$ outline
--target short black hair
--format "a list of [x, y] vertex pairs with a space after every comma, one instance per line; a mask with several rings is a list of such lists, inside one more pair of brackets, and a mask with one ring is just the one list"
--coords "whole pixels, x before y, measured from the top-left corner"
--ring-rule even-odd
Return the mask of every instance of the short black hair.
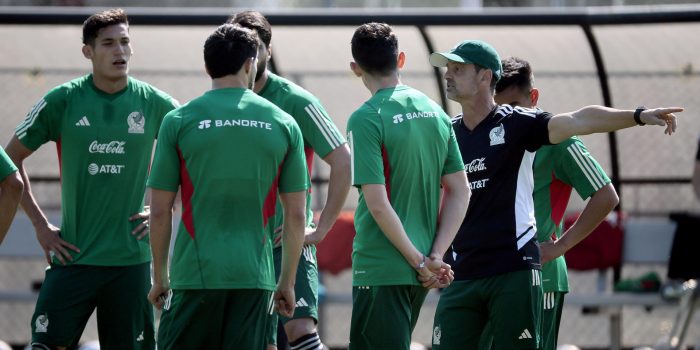
[[257, 55], [258, 49], [258, 36], [254, 31], [234, 24], [227, 23], [220, 26], [206, 39], [204, 46], [204, 57], [205, 65], [209, 74], [212, 79], [220, 78], [227, 75], [234, 75], [238, 73], [246, 60]]
[[119, 7], [114, 9], [106, 10], [92, 15], [84, 21], [82, 30], [83, 34], [82, 40], [83, 44], [94, 46], [94, 44], [100, 29], [113, 25], [122, 24], [122, 23], [128, 25], [128, 19], [125, 11]]
[[262, 41], [268, 49], [271, 42], [272, 32], [271, 25], [264, 15], [257, 11], [251, 10], [247, 11], [244, 11], [233, 14], [227, 19], [227, 23], [236, 24], [249, 29], [256, 31], [261, 41]]
[[397, 69], [397, 61], [399, 52], [398, 47], [398, 39], [389, 24], [372, 22], [361, 25], [355, 31], [351, 41], [351, 47], [352, 55], [356, 63], [365, 71], [369, 73], [384, 76], [388, 75]]
[[499, 93], [507, 89], [512, 86], [516, 86], [523, 91], [529, 91], [534, 85], [534, 76], [529, 62], [519, 57], [509, 57], [502, 60], [502, 76], [496, 85], [496, 93]]

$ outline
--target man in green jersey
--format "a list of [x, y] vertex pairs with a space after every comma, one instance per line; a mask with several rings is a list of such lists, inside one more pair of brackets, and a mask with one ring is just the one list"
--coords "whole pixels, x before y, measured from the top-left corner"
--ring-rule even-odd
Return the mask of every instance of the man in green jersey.
[[[152, 225], [151, 242], [154, 265], [154, 283], [148, 299], [163, 311], [158, 334], [159, 349], [265, 349], [273, 299], [281, 314], [291, 318], [295, 305], [294, 281], [304, 238], [306, 192], [309, 186], [301, 131], [291, 116], [250, 90], [256, 73], [259, 40], [255, 31], [233, 24], [223, 24], [204, 43], [205, 67], [212, 80], [212, 90], [168, 114], [163, 122], [148, 185], [152, 190]], [[274, 213], [278, 191], [285, 216], [280, 280], [275, 287], [271, 237], [265, 228]], [[172, 206], [179, 187], [182, 193], [183, 215], [177, 234], [169, 278], [167, 268], [171, 230]]]
[[353, 185], [359, 189], [360, 195], [355, 217], [356, 235], [353, 246], [353, 306], [350, 335], [350, 350], [409, 349], [412, 331], [429, 288], [447, 286], [452, 280], [451, 268], [441, 260], [453, 239], [466, 212], [469, 190], [463, 164], [448, 117], [439, 105], [420, 92], [401, 83], [399, 71], [405, 61], [405, 54], [398, 51], [398, 39], [390, 26], [382, 23], [368, 23], [357, 28], [350, 43], [354, 61], [349, 64], [353, 72], [361, 80], [373, 96], [350, 116], [347, 132], [353, 155], [352, 163]]
[[[536, 152], [533, 169], [534, 177], [534, 190], [533, 194], [537, 232], [542, 266], [542, 287], [544, 295], [543, 304], [541, 338], [541, 350], [556, 350], [564, 296], [568, 291], [567, 269], [563, 254], [589, 235], [617, 205], [619, 200], [610, 180], [596, 160], [591, 155], [578, 137], [573, 137], [555, 145], [542, 147]], [[503, 73], [496, 86], [495, 103], [535, 109], [539, 96], [539, 91], [534, 85], [534, 75], [528, 62], [515, 56], [502, 60]], [[583, 200], [590, 198], [577, 221], [564, 233], [563, 228], [563, 218], [573, 187]]]
[[23, 183], [21, 177], [18, 172], [17, 168], [7, 155], [2, 147], [0, 147], [0, 245], [8, 231], [17, 210], [17, 207], [21, 198], [23, 189]]
[[[25, 183], [25, 190], [21, 204], [35, 227], [37, 238], [51, 265], [46, 274], [31, 322], [33, 346], [38, 349], [75, 347], [92, 312], [96, 308], [100, 344], [103, 349], [154, 349], [153, 310], [146, 297], [150, 284], [150, 255], [148, 247], [148, 213], [143, 204], [146, 180], [155, 137], [164, 115], [177, 106], [177, 102], [162, 91], [128, 76], [128, 66], [132, 53], [127, 15], [120, 9], [112, 9], [90, 16], [83, 24], [83, 55], [92, 62], [92, 73], [54, 88], [37, 103], [18, 127], [7, 148], [7, 153], [19, 168]], [[54, 140], [58, 150], [61, 178], [62, 200], [62, 220], [60, 229], [50, 224], [34, 199], [22, 162], [43, 144]]]
[[[311, 173], [315, 153], [330, 166], [330, 172], [327, 196], [324, 207], [319, 217], [318, 224], [314, 228], [310, 192], [307, 196], [307, 231], [303, 253], [297, 273], [296, 289], [297, 305], [293, 318], [282, 317], [282, 322], [292, 349], [302, 347], [309, 350], [322, 349], [322, 343], [317, 333], [318, 313], [318, 270], [315, 245], [325, 237], [335, 222], [344, 204], [350, 185], [350, 152], [342, 135], [333, 123], [318, 99], [306, 90], [290, 81], [267, 70], [267, 66], [272, 54], [272, 29], [266, 18], [258, 11], [244, 11], [232, 15], [228, 21], [256, 31], [261, 41], [258, 54], [259, 60], [253, 90], [291, 115], [299, 125], [303, 135], [306, 160], [309, 173]], [[276, 215], [272, 218], [268, 227], [278, 243], [282, 233], [283, 213], [278, 207]], [[273, 316], [271, 322], [272, 331], [269, 349], [275, 349], [278, 318]], [[281, 250], [277, 243], [274, 252], [276, 274], [279, 275]]]

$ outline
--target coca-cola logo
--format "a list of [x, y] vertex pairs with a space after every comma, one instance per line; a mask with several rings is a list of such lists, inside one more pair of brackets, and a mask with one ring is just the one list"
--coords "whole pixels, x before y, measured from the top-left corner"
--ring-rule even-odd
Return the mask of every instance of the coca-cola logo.
[[125, 154], [124, 146], [126, 142], [124, 141], [113, 141], [105, 143], [100, 143], [97, 141], [93, 141], [88, 148], [90, 153], [115, 154]]
[[485, 158], [486, 160], [485, 156], [484, 158], [475, 159], [470, 162], [471, 163], [465, 164], [465, 171], [467, 171], [467, 173], [471, 173], [479, 171], [483, 171], [487, 169], [485, 163]]

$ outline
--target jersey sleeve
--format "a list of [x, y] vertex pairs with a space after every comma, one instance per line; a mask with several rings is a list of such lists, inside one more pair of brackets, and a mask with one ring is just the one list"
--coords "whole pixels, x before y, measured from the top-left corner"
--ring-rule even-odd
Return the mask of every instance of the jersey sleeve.
[[594, 159], [580, 139], [573, 137], [557, 145], [556, 148], [558, 154], [554, 166], [554, 170], [555, 176], [571, 186], [575, 189], [581, 198], [586, 199], [593, 195], [597, 191], [611, 182], [608, 176], [602, 169], [598, 162]]
[[447, 124], [449, 131], [448, 149], [446, 161], [443, 170], [442, 175], [451, 174], [460, 171], [464, 171], [464, 165], [453, 128], [448, 119]]
[[285, 193], [305, 191], [310, 187], [309, 177], [305, 159], [303, 138], [300, 130], [297, 124], [293, 122], [290, 118], [287, 128], [289, 135], [289, 145], [280, 173], [279, 184], [279, 193]]
[[372, 115], [359, 109], [350, 118], [348, 122], [347, 135], [351, 150], [351, 170], [352, 184], [358, 187], [365, 184], [385, 184], [384, 168], [382, 154], [382, 145], [383, 141], [381, 127], [378, 114]]
[[56, 141], [60, 138], [61, 128], [61, 120], [66, 104], [66, 90], [62, 87], [57, 87], [51, 91], [35, 104], [30, 110], [23, 122], [16, 127], [15, 133], [20, 142], [29, 149], [34, 151], [44, 144], [50, 141]]
[[300, 97], [296, 104], [294, 117], [300, 128], [306, 143], [310, 145], [321, 158], [325, 157], [328, 153], [344, 144], [346, 142], [341, 134], [321, 104], [311, 99]]
[[538, 109], [534, 109], [519, 107], [514, 107], [514, 114], [518, 117], [519, 124], [522, 123], [527, 124], [520, 128], [524, 134], [524, 140], [526, 149], [532, 153], [544, 145], [550, 145], [549, 137], [548, 124], [553, 114]]
[[[165, 116], [171, 111], [176, 108], [180, 106], [179, 102], [174, 98], [163, 92], [159, 91], [157, 100], [156, 104], [156, 113], [158, 120], [157, 126], [157, 130], [160, 130], [160, 126]], [[159, 132], [156, 133], [156, 138], [158, 138]]]
[[181, 122], [181, 118], [177, 116], [176, 111], [174, 111], [165, 116], [161, 125], [159, 132], [160, 137], [157, 143], [153, 162], [148, 181], [146, 186], [156, 189], [172, 192], [177, 192], [179, 186], [181, 181], [180, 177], [181, 157], [178, 147], [178, 133]]
[[6, 153], [2, 147], [0, 147], [0, 183], [8, 176], [18, 170], [17, 168]]

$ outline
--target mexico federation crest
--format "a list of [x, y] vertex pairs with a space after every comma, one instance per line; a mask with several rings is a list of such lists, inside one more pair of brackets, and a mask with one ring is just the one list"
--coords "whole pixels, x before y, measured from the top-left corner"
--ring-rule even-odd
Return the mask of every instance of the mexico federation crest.
[[143, 134], [145, 125], [145, 117], [142, 113], [137, 111], [137, 112], [131, 112], [127, 118], [128, 127], [129, 125], [128, 133], [137, 134]]
[[38, 316], [35, 322], [35, 332], [38, 333], [46, 333], [48, 328], [49, 322], [48, 318], [46, 314], [43, 314]]
[[501, 124], [498, 126], [493, 128], [489, 133], [490, 142], [490, 146], [498, 145], [500, 144], [504, 144], [505, 142], [505, 130], [503, 124]]

